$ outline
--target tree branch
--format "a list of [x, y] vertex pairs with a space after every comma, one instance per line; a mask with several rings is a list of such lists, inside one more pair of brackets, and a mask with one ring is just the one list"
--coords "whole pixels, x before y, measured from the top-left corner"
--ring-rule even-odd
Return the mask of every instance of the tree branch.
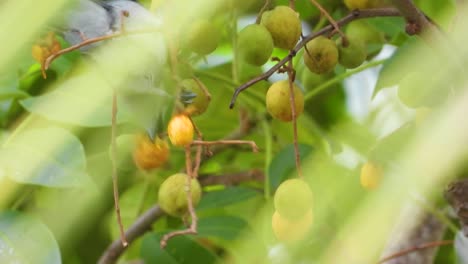
[[414, 4], [412, 0], [391, 0], [392, 4], [399, 10], [402, 16], [406, 19], [407, 23], [406, 32], [410, 35], [419, 34], [428, 31], [432, 28], [436, 29], [433, 24], [427, 19], [423, 12], [418, 9]]
[[[243, 91], [247, 89], [254, 84], [263, 80], [267, 80], [268, 78], [282, 67], [290, 60], [295, 57], [297, 53], [301, 48], [305, 46], [307, 42], [321, 35], [331, 33], [335, 29], [333, 25], [328, 25], [320, 30], [307, 36], [301, 41], [298, 43], [294, 49], [290, 51], [288, 55], [267, 71], [257, 77], [252, 79], [238, 87], [235, 91], [232, 97], [231, 102], [229, 107], [232, 109], [239, 94]], [[374, 9], [355, 10], [335, 23], [340, 27], [354, 20], [373, 17], [377, 17], [400, 16], [401, 14], [397, 9], [393, 8], [378, 8]]]
[[[130, 244], [151, 229], [152, 224], [165, 215], [162, 209], [157, 204], [149, 209], [138, 218], [129, 228], [125, 233], [128, 243]], [[233, 174], [219, 175], [211, 175], [200, 178], [200, 184], [203, 186], [222, 184], [228, 186], [236, 185], [242, 182], [252, 180], [257, 181], [261, 181], [265, 178], [263, 172], [256, 170], [242, 172]], [[111, 243], [101, 256], [98, 262], [100, 264], [106, 264], [115, 263], [128, 247], [123, 247], [120, 238]]]

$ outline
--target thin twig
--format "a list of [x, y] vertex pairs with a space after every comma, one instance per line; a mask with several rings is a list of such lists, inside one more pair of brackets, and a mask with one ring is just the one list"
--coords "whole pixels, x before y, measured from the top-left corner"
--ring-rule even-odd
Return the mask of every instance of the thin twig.
[[290, 94], [290, 104], [292, 116], [293, 131], [293, 135], [294, 139], [293, 139], [295, 154], [295, 158], [296, 168], [298, 175], [299, 178], [303, 178], [303, 177], [300, 164], [300, 156], [298, 144], [297, 122], [297, 117], [295, 99], [294, 88], [293, 83], [295, 78], [295, 74], [292, 59], [288, 62], [288, 78]]
[[377, 263], [380, 264], [388, 261], [408, 254], [413, 252], [422, 250], [430, 248], [453, 244], [454, 240], [441, 240], [443, 241], [438, 241], [426, 243], [412, 247], [408, 249], [398, 252], [382, 259]]
[[[343, 43], [347, 43], [347, 39], [345, 34], [340, 30], [340, 27], [337, 23], [333, 18], [322, 5], [315, 0], [309, 0], [312, 4], [320, 10], [321, 14], [325, 16], [332, 26], [334, 27], [334, 31], [338, 32], [342, 38], [343, 39]], [[347, 45], [348, 44], [344, 45], [347, 46]]]
[[189, 228], [168, 233], [163, 236], [160, 242], [160, 247], [164, 249], [167, 245], [167, 242], [172, 238], [176, 236], [183, 235], [193, 234], [197, 234], [197, 223], [198, 219], [194, 208], [192, 196], [191, 192], [191, 188], [193, 177], [192, 169], [191, 152], [190, 145], [185, 146], [186, 167], [187, 171], [188, 178], [187, 176], [186, 189], [187, 198], [188, 206], [188, 210], [191, 217], [191, 224]]
[[295, 0], [289, 0], [289, 7], [294, 10], [296, 9], [295, 6]]
[[[195, 158], [195, 165], [193, 171], [193, 178], [197, 178], [198, 176], [198, 172], [201, 164], [201, 160], [203, 147], [202, 145], [197, 145], [196, 153]], [[190, 119], [197, 135], [197, 140], [203, 141], [203, 135], [199, 128], [196, 126], [191, 117]]]
[[242, 140], [225, 140], [207, 141], [203, 141], [195, 140], [190, 144], [195, 145], [202, 145], [206, 146], [219, 145], [228, 145], [243, 144], [247, 144], [251, 146], [253, 152], [258, 152], [258, 147], [254, 141]]
[[[237, 88], [234, 93], [231, 100], [229, 108], [233, 108], [236, 100], [240, 93], [256, 83], [261, 81], [266, 80], [273, 74], [286, 64], [291, 58], [295, 57], [297, 53], [301, 48], [305, 46], [307, 42], [321, 35], [326, 34], [330, 32], [334, 29], [332, 25], [328, 25], [320, 30], [307, 36], [301, 41], [297, 44], [295, 48], [290, 51], [288, 55], [264, 73], [248, 81]], [[338, 26], [342, 26], [354, 20], [373, 17], [400, 16], [400, 12], [394, 8], [375, 8], [377, 9], [355, 10], [349, 14], [336, 22]]]
[[261, 22], [261, 18], [264, 12], [269, 8], [271, 4], [271, 0], [265, 0], [265, 3], [259, 12], [256, 19], [256, 24], [260, 24]]
[[113, 185], [114, 201], [115, 209], [117, 220], [119, 227], [120, 236], [123, 247], [127, 247], [128, 243], [126, 239], [120, 213], [119, 198], [118, 183], [117, 160], [117, 146], [116, 142], [117, 130], [116, 118], [117, 114], [117, 95], [115, 90], [113, 91], [112, 110], [112, 122], [111, 137], [112, 159], [112, 175]]

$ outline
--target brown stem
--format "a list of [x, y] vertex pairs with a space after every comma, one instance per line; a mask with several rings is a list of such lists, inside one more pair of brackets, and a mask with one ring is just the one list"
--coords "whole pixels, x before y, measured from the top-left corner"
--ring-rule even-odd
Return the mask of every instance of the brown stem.
[[119, 202], [118, 180], [117, 163], [117, 146], [116, 142], [117, 130], [116, 118], [117, 114], [117, 96], [116, 91], [113, 92], [112, 109], [112, 122], [111, 137], [112, 159], [112, 173], [113, 187], [114, 201], [115, 209], [117, 220], [119, 227], [120, 236], [123, 247], [127, 247], [128, 243], [126, 239], [124, 230], [121, 218]]
[[[331, 25], [328, 25], [320, 30], [307, 36], [301, 41], [297, 44], [295, 48], [290, 51], [288, 55], [264, 73], [250, 80], [238, 87], [236, 89], [232, 97], [229, 108], [233, 108], [236, 100], [240, 93], [256, 83], [261, 81], [266, 80], [273, 74], [286, 64], [291, 58], [295, 57], [297, 53], [306, 43], [315, 38], [321, 35], [331, 32], [335, 28]], [[336, 22], [338, 26], [342, 26], [354, 20], [373, 17], [400, 16], [400, 12], [394, 8], [375, 8], [377, 9], [354, 10], [349, 14]]]
[[202, 145], [206, 146], [219, 145], [228, 145], [243, 144], [247, 144], [251, 146], [253, 152], [258, 152], [258, 147], [254, 141], [240, 140], [225, 140], [207, 141], [203, 141], [195, 140], [190, 144], [195, 145]]
[[398, 252], [382, 259], [378, 262], [380, 264], [388, 261], [408, 254], [413, 252], [422, 250], [430, 248], [453, 244], [453, 240], [444, 240], [440, 241], [437, 241], [426, 243], [412, 247], [408, 249]]
[[[193, 178], [197, 178], [198, 177], [198, 173], [201, 163], [202, 156], [202, 152], [203, 148], [202, 145], [197, 145], [195, 160], [195, 166], [193, 170]], [[203, 136], [200, 130], [195, 124], [191, 118], [190, 119], [195, 130], [197, 135], [197, 140], [202, 141], [203, 141]]]
[[197, 223], [198, 219], [194, 208], [192, 196], [191, 191], [191, 185], [193, 177], [192, 170], [191, 152], [190, 145], [185, 146], [186, 166], [188, 176], [186, 184], [186, 190], [188, 206], [189, 213], [191, 217], [191, 223], [190, 227], [184, 230], [180, 230], [168, 233], [163, 236], [160, 242], [160, 247], [164, 249], [167, 245], [167, 242], [172, 238], [176, 236], [182, 235], [193, 234], [197, 234]]
[[271, 0], [265, 0], [265, 3], [259, 12], [256, 19], [256, 24], [260, 24], [261, 20], [261, 18], [264, 12], [269, 8], [271, 4]]
[[300, 164], [300, 156], [298, 144], [297, 122], [297, 117], [294, 90], [293, 81], [294, 83], [295, 75], [292, 59], [291, 59], [288, 64], [288, 76], [290, 95], [289, 100], [290, 98], [290, 104], [292, 116], [293, 132], [293, 138], [295, 154], [295, 159], [296, 167], [298, 175], [299, 178], [303, 178], [303, 177]]
[[289, 0], [289, 7], [294, 10], [295, 10], [295, 0]]
[[418, 9], [414, 4], [412, 0], [391, 0], [392, 4], [399, 10], [401, 14], [407, 21], [408, 25], [412, 25], [418, 29], [413, 32], [406, 32], [409, 34], [418, 34], [421, 32], [429, 30], [435, 26], [426, 18], [423, 12]]
[[309, 0], [312, 4], [320, 10], [321, 14], [323, 14], [334, 28], [334, 31], [338, 32], [342, 38], [343, 39], [343, 43], [347, 43], [347, 39], [345, 34], [341, 31], [339, 26], [335, 20], [333, 18], [327, 11], [326, 9], [322, 7], [322, 5], [315, 0]]

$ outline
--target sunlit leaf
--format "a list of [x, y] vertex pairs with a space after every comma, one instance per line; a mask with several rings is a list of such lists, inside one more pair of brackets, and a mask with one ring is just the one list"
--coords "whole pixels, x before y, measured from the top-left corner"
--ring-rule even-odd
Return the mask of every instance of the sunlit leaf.
[[201, 236], [209, 236], [214, 237], [221, 238], [225, 240], [232, 240], [236, 238], [247, 226], [246, 221], [238, 217], [230, 216], [216, 216], [214, 217], [201, 218], [198, 223], [198, 234]]
[[27, 131], [18, 135], [10, 141], [4, 147], [0, 149], [0, 166], [12, 180], [19, 182], [54, 187], [70, 187], [79, 185], [89, 182], [89, 177], [86, 172], [86, 165], [84, 149], [79, 140], [72, 134], [66, 130], [59, 128], [46, 128]]
[[27, 215], [11, 211], [7, 211], [0, 214], [0, 263], [26, 263], [49, 264], [57, 264], [62, 262], [58, 245], [52, 234], [46, 226], [36, 219]]

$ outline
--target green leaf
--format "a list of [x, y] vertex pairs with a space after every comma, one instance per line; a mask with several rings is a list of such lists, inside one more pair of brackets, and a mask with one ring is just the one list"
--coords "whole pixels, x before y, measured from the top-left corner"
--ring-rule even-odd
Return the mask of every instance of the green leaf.
[[229, 216], [213, 216], [215, 217], [201, 218], [198, 223], [198, 234], [201, 236], [206, 236], [217, 237], [226, 240], [234, 240], [247, 226], [247, 222], [239, 217]]
[[161, 250], [160, 245], [160, 240], [164, 234], [151, 233], [144, 236], [141, 247], [141, 256], [145, 263], [154, 263], [177, 264], [206, 264], [215, 263], [217, 260], [216, 256], [211, 252], [188, 236], [177, 236], [170, 239], [166, 248]]
[[35, 129], [19, 134], [0, 149], [0, 169], [4, 171], [12, 180], [19, 182], [52, 187], [69, 187], [78, 186], [89, 182], [89, 177], [86, 172], [86, 165], [84, 149], [80, 141], [72, 134], [65, 129], [53, 127], [54, 128]]
[[[51, 92], [37, 97], [25, 99], [20, 102], [25, 109], [32, 113], [40, 115], [54, 121], [90, 127], [107, 126], [111, 125], [112, 94], [112, 90], [106, 82], [95, 74], [84, 74], [79, 76], [75, 76], [61, 83], [59, 87]], [[125, 120], [125, 112], [119, 111], [117, 117], [117, 122], [121, 122]]]
[[[275, 190], [279, 186], [281, 182], [285, 180], [288, 176], [295, 168], [295, 158], [294, 145], [290, 144], [280, 151], [273, 159], [269, 165], [268, 174], [270, 178], [270, 186], [271, 190]], [[301, 159], [302, 160], [310, 154], [311, 154], [314, 149], [311, 145], [299, 144], [299, 151]]]
[[35, 218], [16, 212], [8, 211], [0, 214], [0, 263], [25, 263], [50, 264], [61, 263], [61, 258], [58, 245], [52, 234], [46, 226]]
[[227, 187], [226, 189], [208, 192], [209, 193], [204, 194], [197, 208], [198, 211], [216, 208], [219, 208], [236, 203], [252, 198], [259, 194], [258, 192], [250, 188], [242, 187]]

